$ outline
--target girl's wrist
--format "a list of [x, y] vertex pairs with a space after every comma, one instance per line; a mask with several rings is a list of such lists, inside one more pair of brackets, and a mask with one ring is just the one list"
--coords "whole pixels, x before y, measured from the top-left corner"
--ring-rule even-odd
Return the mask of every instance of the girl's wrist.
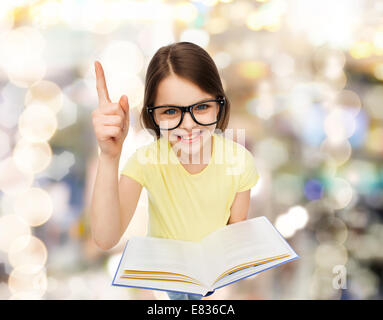
[[111, 162], [115, 163], [116, 162], [118, 163], [120, 159], [120, 154], [114, 156], [106, 154], [101, 152], [99, 155], [99, 160], [105, 162]]

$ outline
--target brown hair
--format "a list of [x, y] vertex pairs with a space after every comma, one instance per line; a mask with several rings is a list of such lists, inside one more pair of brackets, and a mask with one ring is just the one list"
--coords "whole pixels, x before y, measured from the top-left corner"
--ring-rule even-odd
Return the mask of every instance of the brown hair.
[[143, 106], [140, 116], [140, 121], [143, 127], [155, 132], [157, 139], [161, 136], [160, 131], [153, 123], [147, 111], [147, 107], [153, 105], [155, 100], [159, 84], [161, 80], [172, 74], [179, 76], [192, 82], [202, 90], [214, 96], [225, 97], [226, 102], [224, 107], [220, 119], [216, 125], [217, 128], [223, 131], [227, 128], [230, 112], [230, 102], [224, 92], [218, 70], [213, 60], [205, 50], [196, 44], [189, 42], [177, 42], [160, 48], [153, 56], [148, 66], [145, 81], [145, 86]]

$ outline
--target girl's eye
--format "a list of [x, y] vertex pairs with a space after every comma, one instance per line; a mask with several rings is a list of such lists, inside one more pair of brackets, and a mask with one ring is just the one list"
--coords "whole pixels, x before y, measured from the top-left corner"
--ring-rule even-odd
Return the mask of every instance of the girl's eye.
[[165, 114], [169, 115], [173, 115], [177, 113], [178, 111], [179, 110], [172, 108], [174, 109], [168, 109], [163, 112]]
[[195, 108], [198, 110], [205, 110], [210, 107], [208, 106], [210, 105], [204, 104], [200, 104], [202, 105], [199, 105]]

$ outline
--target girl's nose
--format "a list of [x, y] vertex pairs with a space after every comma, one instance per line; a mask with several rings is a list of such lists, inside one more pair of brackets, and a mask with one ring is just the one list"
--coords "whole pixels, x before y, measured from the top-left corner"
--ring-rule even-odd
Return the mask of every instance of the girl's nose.
[[196, 124], [196, 123], [191, 116], [191, 114], [187, 112], [184, 115], [184, 117], [180, 126], [181, 126], [186, 129], [189, 129], [195, 126]]

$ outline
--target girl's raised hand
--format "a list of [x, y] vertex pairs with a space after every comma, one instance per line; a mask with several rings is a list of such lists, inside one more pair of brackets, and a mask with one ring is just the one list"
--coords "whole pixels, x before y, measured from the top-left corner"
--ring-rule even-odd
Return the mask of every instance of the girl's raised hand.
[[102, 154], [112, 157], [119, 157], [121, 153], [123, 143], [128, 133], [129, 127], [129, 106], [128, 99], [126, 95], [121, 96], [118, 103], [112, 103], [110, 100], [105, 79], [104, 71], [100, 62], [96, 61], [95, 64], [96, 80], [96, 84], [98, 96], [98, 106], [92, 113], [93, 125], [97, 140]]

